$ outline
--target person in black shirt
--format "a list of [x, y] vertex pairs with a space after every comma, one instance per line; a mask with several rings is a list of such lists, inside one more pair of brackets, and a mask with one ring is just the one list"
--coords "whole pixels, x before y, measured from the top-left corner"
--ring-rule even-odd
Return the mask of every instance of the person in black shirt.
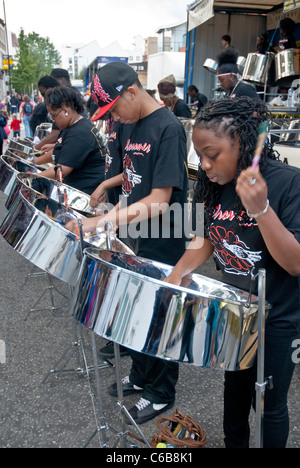
[[[104, 144], [100, 135], [94, 124], [80, 115], [83, 110], [82, 100], [78, 98], [78, 94], [73, 88], [66, 86], [59, 86], [50, 90], [46, 93], [45, 100], [48, 111], [56, 124], [61, 130], [55, 146], [53, 150], [53, 156], [54, 162], [62, 167], [63, 180], [66, 184], [86, 193], [91, 195], [101, 182], [103, 182], [105, 175], [105, 161], [106, 151]], [[56, 175], [54, 168], [49, 168], [42, 173], [44, 177], [55, 179]]]
[[187, 92], [188, 96], [190, 97], [193, 105], [196, 106], [197, 110], [197, 115], [202, 107], [207, 103], [207, 97], [203, 94], [199, 92], [198, 88], [194, 85], [190, 85], [189, 87], [188, 85]]
[[296, 42], [294, 37], [294, 33], [296, 25], [294, 21], [290, 18], [285, 18], [280, 21], [279, 27], [280, 33], [280, 38], [278, 44], [278, 52], [280, 52], [284, 50], [292, 48], [296, 48]]
[[[128, 244], [137, 255], [154, 260], [174, 265], [185, 250], [185, 241], [183, 225], [184, 205], [187, 200], [187, 159], [186, 138], [183, 124], [167, 109], [159, 105], [143, 88], [135, 71], [128, 65], [121, 62], [113, 62], [104, 66], [98, 71], [93, 84], [92, 95], [100, 107], [91, 120], [96, 120], [109, 110], [114, 120], [123, 124], [121, 144], [123, 157], [122, 200], [113, 210], [103, 217], [84, 219], [82, 224], [83, 232], [95, 231], [96, 227], [104, 229], [105, 222], [109, 221], [119, 228], [119, 238]], [[172, 406], [175, 399], [175, 388], [178, 378], [179, 368], [177, 362], [170, 362], [130, 350], [132, 365], [130, 374], [123, 382], [123, 396], [142, 392], [142, 397], [129, 411], [136, 423], [141, 424], [155, 417]], [[77, 223], [71, 221], [66, 227], [74, 233], [77, 229]], [[178, 217], [173, 216], [171, 207], [174, 203], [178, 209]], [[117, 388], [115, 384], [110, 390], [111, 395], [117, 396]], [[162, 227], [168, 228], [168, 233], [164, 235]], [[170, 223], [164, 223], [170, 214]], [[152, 226], [157, 234], [152, 236]]]
[[259, 34], [259, 35], [256, 40], [256, 53], [263, 54], [267, 54], [265, 53], [269, 50], [269, 46], [268, 33], [262, 33], [264, 34]]
[[[266, 270], [266, 299], [272, 306], [266, 321], [265, 346], [265, 376], [273, 376], [275, 388], [266, 390], [264, 416], [264, 448], [284, 448], [287, 442], [289, 427], [288, 420], [287, 396], [294, 370], [293, 347], [300, 337], [300, 170], [277, 161], [272, 148], [268, 142], [264, 146], [258, 168], [251, 167], [257, 141], [259, 124], [271, 118], [263, 101], [243, 97], [234, 99], [227, 98], [206, 105], [197, 118], [193, 132], [193, 142], [201, 163], [194, 199], [195, 203], [205, 203], [205, 239], [194, 237], [189, 248], [166, 281], [175, 284], [180, 284], [182, 277], [194, 270], [214, 253], [225, 282], [246, 291], [250, 291], [251, 275], [262, 268]], [[247, 448], [249, 444], [249, 425], [248, 420], [251, 404], [255, 398], [256, 365], [250, 369], [236, 372], [225, 371], [224, 418], [225, 444], [230, 448]], [[252, 292], [258, 294], [257, 281]]]
[[[34, 109], [32, 116], [30, 120], [30, 125], [33, 135], [35, 134], [36, 128], [38, 126], [41, 124], [49, 121], [48, 117], [48, 113], [45, 102], [39, 102]], [[52, 89], [60, 84], [55, 78], [46, 75], [39, 80], [38, 85], [39, 91], [44, 99], [46, 93], [48, 89]]]
[[115, 206], [119, 203], [122, 192], [122, 178], [123, 166], [122, 153], [121, 138], [123, 125], [118, 122], [114, 122], [113, 126], [108, 138], [105, 171], [105, 179], [91, 196], [90, 204], [94, 209], [101, 203], [107, 202], [111, 205]]
[[158, 89], [160, 98], [163, 102], [170, 110], [174, 115], [178, 117], [191, 118], [191, 112], [187, 104], [175, 94], [176, 92], [176, 80], [173, 74], [161, 80], [158, 85]]

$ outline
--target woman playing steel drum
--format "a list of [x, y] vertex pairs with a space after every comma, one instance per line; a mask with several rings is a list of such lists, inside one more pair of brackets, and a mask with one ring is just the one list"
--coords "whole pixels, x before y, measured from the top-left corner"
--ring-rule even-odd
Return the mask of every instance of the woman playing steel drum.
[[[52, 157], [55, 163], [61, 167], [62, 174], [64, 183], [90, 195], [104, 181], [105, 175], [105, 164], [106, 150], [104, 144], [100, 135], [94, 124], [80, 115], [84, 110], [80, 94], [70, 87], [64, 86], [60, 86], [51, 89], [46, 93], [45, 100], [48, 112], [51, 114], [53, 120], [61, 130], [58, 139], [54, 148]], [[44, 171], [43, 176], [48, 178], [57, 179], [57, 173], [54, 167]], [[44, 155], [38, 158], [38, 164], [45, 164]]]
[[[194, 237], [185, 253], [166, 281], [179, 285], [184, 275], [188, 274], [211, 256], [213, 252], [225, 282], [241, 289], [250, 290], [251, 274], [263, 267], [266, 271], [266, 299], [272, 306], [266, 322], [265, 361], [266, 376], [273, 375], [274, 389], [266, 389], [264, 421], [264, 448], [285, 448], [289, 430], [289, 420], [287, 404], [287, 396], [295, 365], [294, 348], [300, 336], [300, 294], [299, 290], [300, 260], [300, 170], [277, 161], [269, 142], [263, 147], [258, 168], [253, 166], [253, 157], [258, 135], [259, 125], [268, 119], [267, 109], [262, 101], [245, 97], [208, 103], [199, 113], [193, 131], [193, 141], [200, 163], [194, 201], [205, 205], [205, 238]], [[237, 372], [225, 372], [224, 421], [225, 443], [228, 448], [247, 448], [249, 444], [249, 428], [248, 419], [251, 405], [254, 400], [256, 371], [255, 367]], [[257, 284], [254, 288], [257, 294]]]

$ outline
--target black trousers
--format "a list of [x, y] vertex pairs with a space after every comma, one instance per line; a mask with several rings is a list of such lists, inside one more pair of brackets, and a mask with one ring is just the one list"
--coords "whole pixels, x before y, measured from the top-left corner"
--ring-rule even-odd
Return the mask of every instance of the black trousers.
[[175, 399], [175, 387], [177, 383], [179, 375], [179, 367], [178, 363], [170, 362], [130, 350], [130, 354], [132, 359], [132, 366], [130, 376], [130, 382], [144, 389], [142, 396], [153, 403], [159, 404], [166, 403], [173, 403]]
[[[272, 390], [266, 389], [265, 396], [264, 414], [263, 435], [263, 448], [285, 448], [287, 442], [289, 431], [289, 418], [287, 402], [288, 393], [295, 366], [292, 357], [294, 351], [293, 342], [300, 336], [274, 336], [266, 335], [265, 344], [265, 377], [273, 376], [274, 387]], [[248, 419], [252, 404], [255, 408], [255, 383], [257, 380], [257, 370], [256, 365], [252, 369], [236, 372], [225, 372], [224, 407], [224, 424], [225, 444], [227, 448], [248, 448], [250, 431]]]

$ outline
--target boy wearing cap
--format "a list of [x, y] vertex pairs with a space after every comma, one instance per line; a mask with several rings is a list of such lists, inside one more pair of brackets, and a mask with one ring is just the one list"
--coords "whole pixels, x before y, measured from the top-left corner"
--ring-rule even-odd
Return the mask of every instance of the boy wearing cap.
[[[114, 120], [124, 124], [122, 134], [123, 168], [122, 200], [113, 210], [103, 217], [83, 219], [83, 232], [94, 231], [98, 222], [98, 228], [104, 227], [106, 220], [111, 221], [115, 226], [119, 226], [119, 237], [129, 245], [138, 256], [174, 265], [185, 250], [185, 238], [183, 234], [183, 221], [184, 205], [187, 199], [187, 156], [185, 131], [179, 120], [167, 109], [159, 105], [142, 87], [135, 72], [129, 65], [119, 62], [113, 62], [104, 66], [97, 72], [92, 89], [92, 97], [100, 107], [91, 119], [95, 121], [109, 111]], [[175, 388], [178, 378], [178, 364], [136, 352], [130, 351], [133, 363], [130, 375], [123, 380], [123, 396], [142, 392], [142, 397], [129, 412], [138, 425], [153, 418], [173, 405], [175, 400]], [[169, 207], [174, 204], [180, 207], [180, 215], [175, 215]], [[165, 211], [170, 215], [170, 221], [168, 226], [163, 225]], [[76, 229], [76, 222], [71, 222], [67, 227], [75, 233]], [[117, 396], [117, 389], [115, 384], [110, 390], [111, 394]], [[168, 235], [164, 237], [163, 228], [168, 228]], [[135, 219], [138, 224], [133, 225]]]

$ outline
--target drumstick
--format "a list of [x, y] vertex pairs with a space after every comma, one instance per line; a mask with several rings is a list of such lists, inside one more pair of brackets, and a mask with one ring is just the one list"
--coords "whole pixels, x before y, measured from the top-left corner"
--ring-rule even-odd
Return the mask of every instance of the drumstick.
[[261, 156], [262, 151], [270, 128], [270, 123], [268, 120], [261, 123], [260, 124], [258, 130], [258, 138], [255, 151], [254, 156], [252, 163], [252, 168], [256, 168], [259, 164]]

